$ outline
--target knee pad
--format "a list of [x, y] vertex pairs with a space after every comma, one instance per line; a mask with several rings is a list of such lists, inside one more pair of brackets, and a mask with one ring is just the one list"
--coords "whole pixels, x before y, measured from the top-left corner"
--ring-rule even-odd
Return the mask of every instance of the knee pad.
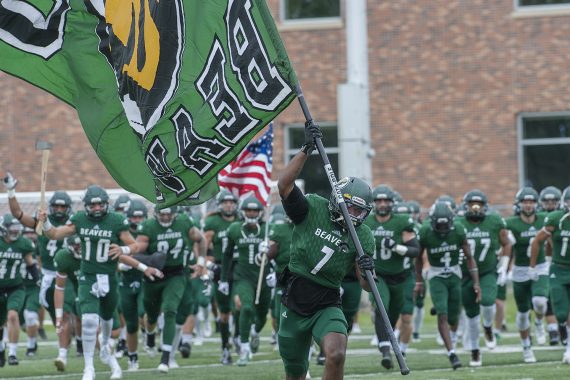
[[82, 314], [82, 326], [83, 338], [85, 339], [86, 335], [92, 336], [96, 336], [97, 331], [99, 324], [99, 316], [96, 314], [92, 313]]
[[543, 316], [546, 314], [548, 298], [547, 297], [541, 296], [533, 296], [532, 299], [533, 308], [535, 312]]
[[34, 311], [24, 310], [24, 318], [26, 326], [27, 327], [39, 326], [39, 318], [38, 313]]
[[522, 312], [524, 313], [518, 312], [516, 314], [516, 325], [518, 330], [520, 331], [524, 331], [529, 329], [530, 327], [530, 311], [526, 311], [528, 312]]

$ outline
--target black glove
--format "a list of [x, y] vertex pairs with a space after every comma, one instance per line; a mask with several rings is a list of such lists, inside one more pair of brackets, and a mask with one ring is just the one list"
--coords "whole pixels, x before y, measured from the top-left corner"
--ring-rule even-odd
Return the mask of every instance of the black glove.
[[313, 121], [309, 121], [305, 123], [305, 130], [304, 128], [305, 136], [305, 141], [302, 147], [301, 146], [301, 151], [309, 156], [316, 147], [315, 143], [315, 139], [318, 138], [322, 139], [323, 136], [319, 126], [313, 123]]
[[357, 259], [357, 263], [361, 272], [363, 272], [366, 270], [373, 271], [375, 266], [373, 258], [371, 256], [364, 254]]
[[383, 247], [391, 250], [396, 246], [396, 242], [394, 239], [390, 238], [384, 238], [383, 241]]

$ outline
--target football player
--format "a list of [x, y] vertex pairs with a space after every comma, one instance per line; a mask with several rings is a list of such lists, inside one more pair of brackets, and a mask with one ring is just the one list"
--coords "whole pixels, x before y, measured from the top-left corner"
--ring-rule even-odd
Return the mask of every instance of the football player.
[[[412, 298], [414, 280], [411, 276], [412, 270], [411, 260], [419, 255], [419, 245], [416, 237], [415, 224], [409, 215], [392, 212], [395, 200], [394, 192], [389, 186], [379, 185], [372, 191], [375, 213], [368, 216], [365, 223], [371, 230], [375, 238], [376, 246], [374, 258], [377, 277], [377, 287], [386, 309], [392, 328], [395, 327], [403, 308], [406, 296], [405, 292], [408, 290]], [[381, 365], [387, 369], [393, 368], [389, 338], [382, 323], [382, 319], [376, 310], [375, 323], [375, 330], [379, 341], [378, 347], [382, 355]], [[401, 323], [411, 325], [411, 312], [404, 317]], [[407, 343], [400, 343], [404, 354], [407, 348]], [[412, 287], [408, 286], [410, 278]]]
[[[512, 245], [508, 237], [508, 231], [506, 227], [506, 223], [502, 217], [494, 213], [488, 213], [488, 203], [486, 195], [480, 190], [475, 189], [467, 192], [463, 198], [465, 205], [465, 213], [463, 217], [459, 217], [458, 221], [463, 225], [467, 233], [467, 241], [479, 272], [479, 279], [482, 293], [475, 293], [471, 282], [467, 275], [468, 269], [465, 262], [462, 266], [463, 273], [462, 294], [462, 303], [464, 307], [467, 319], [467, 329], [471, 344], [471, 357], [470, 366], [482, 366], [482, 359], [479, 347], [479, 326], [481, 313], [485, 340], [487, 348], [492, 349], [496, 347], [496, 338], [493, 332], [493, 327], [496, 311], [497, 286], [506, 284], [507, 271], [512, 249]], [[497, 257], [499, 250], [501, 254], [499, 262]], [[476, 300], [480, 297], [480, 303]]]
[[[560, 329], [565, 329], [567, 337], [570, 331], [570, 255], [567, 251], [570, 234], [570, 186], [563, 191], [561, 198], [561, 210], [550, 212], [545, 218], [544, 223], [544, 227], [540, 230], [531, 244], [531, 256], [529, 264], [529, 277], [534, 281], [539, 280], [539, 269], [537, 265], [540, 251], [540, 247], [548, 238], [552, 243], [552, 262], [549, 269], [549, 278], [550, 296], [554, 313], [560, 325]], [[563, 363], [570, 364], [570, 344], [567, 344], [565, 352], [562, 359]]]
[[129, 230], [129, 224], [124, 215], [109, 211], [109, 196], [104, 189], [96, 185], [91, 185], [86, 190], [83, 199], [85, 210], [75, 213], [64, 226], [55, 227], [44, 212], [40, 212], [39, 216], [44, 222], [43, 229], [47, 238], [58, 240], [76, 234], [80, 237], [82, 244], [81, 275], [79, 279], [78, 294], [82, 316], [82, 335], [85, 366], [82, 380], [91, 380], [96, 376], [93, 363], [98, 327], [101, 322], [101, 341], [100, 360], [111, 367], [112, 378], [122, 378], [122, 371], [111, 351], [110, 341], [113, 324], [113, 315], [118, 305], [118, 282], [116, 274], [118, 263], [118, 258], [122, 255], [129, 255], [138, 252], [138, 247]]
[[475, 301], [479, 303], [481, 292], [477, 266], [471, 255], [470, 248], [466, 236], [466, 231], [462, 224], [454, 220], [454, 214], [450, 206], [445, 202], [436, 202], [429, 211], [429, 223], [424, 223], [419, 231], [422, 254], [418, 255], [415, 268], [416, 274], [416, 283], [414, 291], [418, 295], [424, 293], [424, 285], [422, 273], [424, 256], [424, 250], [430, 265], [427, 275], [431, 297], [434, 303], [438, 324], [438, 330], [444, 342], [451, 365], [454, 370], [462, 365], [455, 352], [449, 330], [456, 331], [459, 320], [459, 315], [461, 304], [461, 283], [462, 273], [459, 263], [461, 249], [466, 258], [469, 279], [475, 296]]
[[287, 379], [304, 379], [308, 370], [308, 354], [313, 337], [325, 353], [326, 359], [323, 378], [338, 379], [343, 377], [346, 352], [348, 325], [340, 307], [340, 288], [343, 277], [357, 264], [359, 269], [357, 274], [364, 289], [370, 291], [369, 285], [360, 275], [360, 271], [373, 271], [374, 238], [369, 227], [363, 224], [371, 209], [372, 193], [368, 184], [358, 178], [348, 177], [341, 180], [337, 184], [342, 194], [364, 254], [359, 257], [347, 230], [344, 218], [341, 214], [334, 190], [328, 200], [315, 194], [304, 195], [296, 185], [295, 181], [315, 147], [315, 139], [323, 137], [318, 125], [308, 122], [305, 128], [305, 142], [301, 149], [284, 168], [278, 181], [279, 192], [285, 210], [294, 225], [291, 248], [291, 259], [285, 270], [279, 332], [278, 337], [279, 350], [284, 364]]
[[[207, 216], [204, 222], [203, 233], [207, 243], [207, 246], [212, 248], [212, 253], [211, 260], [220, 269], [222, 264], [222, 256], [228, 242], [227, 233], [227, 229], [232, 222], [236, 221], [238, 212], [237, 208], [238, 200], [232, 193], [226, 190], [222, 190], [216, 197], [216, 202], [217, 208], [216, 212]], [[218, 291], [217, 281], [214, 281], [214, 287], [213, 291], [215, 299], [216, 308], [219, 314], [222, 353], [221, 360], [222, 364], [227, 365], [231, 364], [232, 360], [229, 345], [230, 332], [229, 323], [231, 308], [231, 301], [230, 296]]]

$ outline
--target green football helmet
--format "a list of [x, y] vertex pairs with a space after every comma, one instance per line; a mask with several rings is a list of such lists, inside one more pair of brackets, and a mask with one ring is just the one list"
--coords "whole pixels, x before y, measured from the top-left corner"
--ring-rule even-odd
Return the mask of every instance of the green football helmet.
[[450, 206], [449, 206], [447, 202], [435, 202], [430, 209], [429, 213], [430, 223], [432, 229], [440, 238], [444, 238], [448, 235], [451, 230], [453, 226], [454, 213]]
[[403, 203], [404, 201], [403, 197], [401, 195], [398, 191], [394, 190], [393, 191], [393, 201], [395, 205], [398, 204]]
[[166, 228], [170, 227], [173, 223], [178, 213], [178, 206], [171, 206], [171, 207], [159, 209], [160, 208], [156, 207], [154, 213], [156, 219], [161, 226]]
[[[539, 195], [537, 191], [531, 187], [523, 187], [516, 193], [515, 198], [514, 206], [513, 207], [515, 215], [520, 215], [522, 211], [522, 213], [527, 216], [530, 216], [536, 213], [537, 209], [537, 204], [539, 199]], [[523, 205], [523, 201], [527, 201], [529, 200], [533, 202], [532, 207]]]
[[216, 198], [216, 203], [218, 211], [224, 216], [229, 217], [236, 215], [237, 213], [238, 198], [231, 192], [227, 190], [223, 189], [217, 194]]
[[65, 239], [65, 243], [68, 249], [73, 255], [76, 259], [81, 259], [81, 240], [79, 236], [74, 234], [74, 235], [69, 236]]
[[271, 211], [270, 222], [273, 223], [278, 224], [287, 223], [291, 223], [290, 219], [287, 215], [282, 204], [279, 203], [274, 205]]
[[135, 231], [140, 223], [148, 217], [148, 210], [144, 202], [138, 199], [134, 199], [129, 201], [125, 209], [125, 212], [130, 225], [131, 230]]
[[457, 208], [457, 206], [455, 200], [450, 195], [444, 194], [442, 195], [440, 195], [435, 201], [435, 203], [442, 202], [446, 203], [451, 209], [454, 213], [456, 212]]
[[4, 237], [8, 241], [12, 242], [17, 240], [22, 234], [23, 230], [23, 226], [18, 219], [17, 219], [11, 214], [5, 214], [0, 221], [0, 235]]
[[[108, 213], [109, 205], [109, 197], [107, 192], [102, 187], [95, 185], [90, 185], [86, 190], [83, 200], [85, 208], [85, 211], [88, 217], [94, 220], [100, 220]], [[93, 209], [94, 205], [99, 205], [102, 207], [98, 209]]]
[[125, 212], [126, 209], [128, 205], [128, 202], [132, 199], [126, 194], [121, 194], [115, 201], [113, 207], [115, 212]]
[[541, 191], [539, 197], [540, 205], [542, 210], [549, 212], [556, 210], [560, 207], [560, 201], [562, 197], [562, 192], [557, 187], [553, 186], [548, 186]]
[[[242, 200], [240, 207], [240, 212], [245, 223], [248, 224], [260, 224], [263, 217], [263, 213], [264, 209], [262, 203], [253, 195], [251, 195]], [[247, 216], [249, 210], [254, 210], [258, 213], [254, 216]]]
[[[386, 185], [381, 184], [375, 188], [372, 192], [372, 196], [373, 198], [375, 211], [377, 215], [382, 216], [386, 216], [390, 214], [392, 210], [394, 203], [394, 192], [392, 188]], [[375, 203], [381, 200], [387, 200], [389, 205], [381, 205]]]
[[486, 195], [480, 190], [475, 189], [468, 192], [464, 195], [463, 200], [465, 203], [465, 217], [470, 220], [475, 221], [482, 221], [485, 217], [488, 210], [488, 203]]
[[67, 192], [63, 191], [55, 191], [51, 198], [49, 200], [49, 214], [55, 219], [60, 222], [64, 222], [68, 219], [71, 214], [72, 210], [72, 202], [71, 198]]
[[406, 214], [410, 215], [412, 212], [411, 208], [410, 207], [407, 202], [400, 202], [402, 203], [395, 204], [393, 208], [393, 212], [396, 214]]
[[[373, 200], [372, 191], [366, 182], [356, 177], [345, 177], [336, 183], [347, 206], [351, 220], [356, 227], [363, 223], [366, 218], [372, 210], [371, 204]], [[337, 223], [346, 228], [345, 222], [338, 204], [333, 190], [329, 199], [329, 210], [332, 221]]]

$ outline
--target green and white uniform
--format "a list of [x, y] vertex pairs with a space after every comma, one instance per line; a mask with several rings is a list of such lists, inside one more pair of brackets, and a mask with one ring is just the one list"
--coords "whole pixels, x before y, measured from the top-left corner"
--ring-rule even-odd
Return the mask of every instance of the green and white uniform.
[[568, 248], [570, 241], [570, 214], [564, 210], [560, 210], [549, 213], [544, 220], [544, 227], [554, 227], [551, 238], [553, 243], [552, 258], [552, 263], [550, 266], [549, 283], [551, 299], [553, 310], [557, 320], [561, 323], [567, 320], [570, 310], [570, 251]]
[[495, 301], [497, 294], [497, 274], [496, 270], [498, 262], [498, 255], [501, 251], [500, 236], [500, 231], [506, 228], [506, 223], [504, 219], [497, 214], [487, 214], [483, 220], [478, 223], [474, 223], [463, 217], [458, 218], [458, 221], [465, 227], [467, 235], [467, 241], [469, 245], [471, 253], [478, 267], [481, 292], [481, 300], [480, 304], [476, 302], [476, 295], [473, 289], [473, 283], [468, 271], [466, 262], [463, 262], [462, 269], [464, 274], [462, 284], [462, 300], [466, 313], [467, 317], [472, 318], [480, 314], [480, 306], [485, 307], [491, 307], [495, 305]]
[[69, 223], [75, 226], [76, 234], [80, 237], [82, 246], [78, 292], [81, 313], [97, 314], [104, 320], [111, 320], [118, 303], [118, 286], [116, 273], [119, 260], [114, 260], [109, 257], [109, 249], [111, 244], [121, 244], [120, 236], [123, 231], [128, 231], [128, 222], [122, 214], [111, 212], [99, 220], [95, 220], [87, 216], [84, 211], [79, 211], [71, 217]]
[[167, 347], [166, 351], [171, 351], [170, 347], [174, 338], [176, 323], [176, 314], [181, 302], [186, 286], [187, 281], [184, 269], [188, 255], [191, 251], [192, 243], [189, 237], [189, 231], [194, 225], [192, 221], [187, 215], [181, 213], [176, 215], [170, 227], [164, 227], [154, 218], [144, 221], [138, 228], [138, 234], [148, 237], [149, 243], [146, 254], [152, 254], [156, 252], [166, 253], [166, 261], [163, 269], [164, 279], [151, 282], [143, 279], [143, 301], [149, 324], [155, 324], [161, 311], [164, 313], [163, 348]]
[[11, 242], [7, 242], [2, 238], [0, 238], [0, 326], [3, 326], [7, 319], [7, 314], [9, 310], [13, 310], [19, 313], [24, 306], [25, 299], [24, 280], [22, 274], [22, 265], [25, 269], [25, 257], [32, 254], [35, 248], [32, 242], [21, 235], [17, 240]]
[[[233, 277], [232, 298], [238, 294], [241, 304], [239, 324], [241, 343], [249, 342], [250, 327], [255, 321], [255, 331], [260, 332], [265, 324], [271, 300], [271, 293], [265, 282], [262, 280], [259, 304], [254, 306], [258, 279], [260, 271], [261, 259], [259, 252], [259, 245], [265, 238], [265, 222], [251, 226], [242, 221], [236, 221], [229, 226], [227, 232], [227, 246], [222, 258], [222, 266], [221, 281], [227, 283], [233, 261], [234, 247], [238, 253], [237, 262], [233, 268]], [[269, 272], [269, 265], [265, 265], [263, 279]]]
[[466, 232], [464, 226], [455, 220], [449, 233], [444, 238], [434, 232], [429, 223], [424, 223], [419, 231], [421, 248], [426, 250], [430, 268], [428, 272], [428, 278], [430, 294], [435, 308], [438, 315], [447, 315], [449, 324], [453, 325], [457, 324], [461, 305], [461, 283], [462, 273], [459, 265], [460, 251], [466, 238]]
[[[319, 344], [326, 335], [332, 332], [347, 334], [347, 322], [340, 307], [341, 303], [339, 289], [346, 274], [354, 268], [357, 252], [348, 232], [332, 221], [328, 208], [329, 201], [315, 194], [306, 194], [305, 198], [308, 206], [308, 212], [302, 221], [294, 226], [291, 243], [291, 256], [286, 290], [283, 294], [278, 344], [287, 375], [302, 376], [308, 370], [308, 353], [313, 337]], [[374, 238], [368, 226], [363, 224], [355, 228], [364, 253], [373, 255], [375, 248]], [[317, 294], [319, 300], [313, 298]]]
[[530, 260], [532, 242], [544, 223], [545, 214], [536, 214], [535, 221], [531, 224], [525, 222], [518, 216], [510, 217], [506, 219], [507, 229], [511, 231], [516, 241], [513, 247], [514, 266], [512, 271], [514, 296], [518, 311], [523, 313], [532, 309], [532, 297], [539, 296], [548, 297], [548, 264], [545, 259], [544, 247], [541, 245], [537, 259], [537, 263], [536, 267], [540, 278], [536, 281], [531, 281], [528, 272]]
[[386, 309], [392, 327], [394, 327], [404, 306], [406, 285], [412, 269], [411, 258], [400, 255], [384, 246], [384, 239], [393, 239], [398, 245], [403, 245], [402, 236], [403, 231], [414, 232], [415, 225], [411, 217], [401, 214], [391, 214], [390, 218], [384, 222], [379, 222], [374, 214], [370, 214], [364, 223], [371, 229], [374, 236], [376, 244], [376, 249], [374, 257], [375, 261], [375, 270], [378, 276], [376, 285]]

